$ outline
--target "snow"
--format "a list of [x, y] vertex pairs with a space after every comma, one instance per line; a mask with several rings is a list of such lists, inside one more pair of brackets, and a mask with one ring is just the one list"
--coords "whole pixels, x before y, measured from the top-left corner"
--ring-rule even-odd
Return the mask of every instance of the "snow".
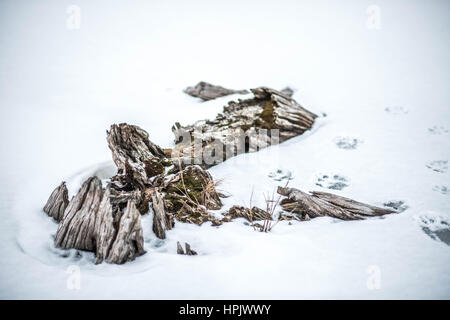
[[[427, 235], [422, 229], [425, 222], [433, 230], [447, 226], [450, 219], [450, 172], [443, 163], [450, 160], [450, 114], [448, 17], [449, 1], [375, 1], [381, 12], [380, 30], [366, 28], [367, 8], [373, 1], [188, 1], [114, 1], [11, 1], [0, 1], [0, 128], [1, 132], [0, 189], [0, 298], [63, 299], [108, 298], [196, 299], [245, 298], [299, 299], [303, 298], [418, 299], [450, 298], [450, 246]], [[239, 219], [218, 228], [178, 223], [162, 242], [151, 232], [151, 215], [142, 217], [147, 254], [126, 265], [94, 265], [92, 253], [68, 254], [52, 247], [57, 225], [41, 211], [53, 188], [66, 179], [71, 197], [86, 177], [100, 170], [103, 179], [115, 172], [104, 134], [112, 123], [126, 122], [138, 125], [148, 131], [152, 141], [164, 147], [173, 146], [172, 123], [190, 124], [200, 119], [213, 118], [234, 95], [203, 103], [182, 93], [183, 88], [202, 80], [237, 90], [264, 85], [280, 90], [288, 85], [297, 90], [293, 97], [304, 107], [318, 114], [325, 113], [310, 132], [257, 153], [240, 155], [210, 169], [214, 179], [224, 179], [219, 188], [230, 194], [223, 210], [232, 205], [264, 205], [263, 193], [272, 193], [275, 187], [286, 182], [274, 179], [273, 171], [293, 174], [288, 185], [304, 190], [325, 190], [375, 205], [402, 200], [408, 207], [404, 212], [380, 219], [350, 222], [321, 217], [307, 222], [279, 222], [269, 234], [256, 231]], [[322, 175], [346, 177], [349, 185], [337, 191], [316, 185]], [[81, 29], [66, 29], [66, 8], [74, 3], [81, 9]], [[176, 241], [189, 242], [199, 256], [176, 255]], [[68, 285], [74, 265], [80, 268], [80, 290]], [[339, 141], [352, 144], [355, 138], [358, 142], [354, 149], [338, 147]]]

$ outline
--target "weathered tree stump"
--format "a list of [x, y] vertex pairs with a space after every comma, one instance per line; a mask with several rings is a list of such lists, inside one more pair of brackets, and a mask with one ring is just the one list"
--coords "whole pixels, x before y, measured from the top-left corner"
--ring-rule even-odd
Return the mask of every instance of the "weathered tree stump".
[[112, 152], [113, 160], [118, 169], [118, 173], [113, 181], [117, 188], [121, 189], [130, 188], [143, 188], [151, 184], [150, 178], [151, 178], [164, 172], [165, 156], [164, 151], [158, 146], [152, 143], [148, 138], [148, 133], [137, 126], [122, 123], [118, 125], [112, 125], [109, 132], [107, 130], [107, 137], [108, 145]]
[[175, 137], [175, 147], [172, 151], [172, 158], [178, 158], [185, 164], [198, 164], [205, 168], [210, 167], [240, 153], [257, 151], [268, 146], [280, 143], [303, 133], [311, 128], [317, 116], [300, 105], [293, 99], [284, 93], [265, 87], [251, 89], [255, 98], [230, 102], [214, 120], [197, 121], [194, 125], [182, 126], [177, 122], [172, 128]]
[[250, 93], [246, 90], [234, 90], [228, 89], [202, 81], [193, 87], [187, 87], [184, 91], [185, 93], [190, 95], [194, 97], [198, 97], [205, 101], [233, 94], [245, 94]]
[[311, 195], [294, 188], [288, 188], [278, 187], [278, 193], [286, 198], [282, 199], [280, 203], [284, 211], [298, 213], [304, 221], [314, 217], [328, 216], [344, 220], [360, 220], [368, 217], [381, 216], [387, 214], [397, 213], [395, 211], [366, 204], [347, 198], [333, 194], [324, 192], [312, 191]]
[[64, 212], [67, 207], [69, 203], [68, 196], [68, 191], [64, 181], [52, 192], [52, 193], [43, 209], [43, 211], [47, 213], [50, 217], [53, 217], [57, 222], [61, 221], [64, 215]]
[[64, 249], [78, 249], [96, 253], [96, 264], [106, 260], [110, 263], [120, 264], [131, 260], [144, 253], [142, 230], [140, 219], [140, 214], [135, 205], [134, 200], [129, 199], [124, 210], [113, 204], [114, 199], [109, 185], [104, 193], [101, 182], [97, 177], [90, 177], [83, 184], [80, 190], [70, 202], [60, 223], [55, 238], [55, 246]]
[[[132, 260], [136, 257], [145, 253], [140, 215], [148, 212], [150, 204], [154, 210], [153, 230], [158, 238], [165, 239], [167, 230], [174, 228], [174, 217], [181, 221], [201, 224], [205, 221], [217, 221], [214, 217], [208, 213], [207, 209], [220, 209], [222, 205], [213, 180], [210, 174], [199, 166], [189, 166], [177, 171], [171, 160], [166, 158], [165, 154], [161, 148], [149, 141], [147, 132], [138, 127], [122, 123], [118, 125], [112, 125], [107, 134], [107, 140], [118, 170], [104, 189], [98, 177], [91, 177], [84, 182], [76, 195], [69, 201], [66, 187], [64, 182], [53, 191], [44, 208], [45, 212], [59, 221], [55, 239], [55, 246], [64, 249], [76, 249], [94, 252], [96, 256], [96, 263], [107, 262], [120, 264]], [[176, 174], [166, 176], [166, 172], [172, 169]]]
[[64, 249], [72, 249], [70, 248], [95, 252], [96, 248], [96, 242], [95, 225], [97, 214], [103, 195], [103, 191], [101, 181], [96, 177], [91, 177], [84, 182], [80, 190], [70, 202], [67, 208], [63, 218], [59, 224], [55, 239], [55, 246]]

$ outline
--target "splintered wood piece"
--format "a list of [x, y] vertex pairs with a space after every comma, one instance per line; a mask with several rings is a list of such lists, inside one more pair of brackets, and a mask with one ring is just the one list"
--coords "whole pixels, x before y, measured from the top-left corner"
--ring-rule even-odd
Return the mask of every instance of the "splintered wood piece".
[[166, 230], [172, 229], [173, 225], [173, 214], [167, 213], [164, 206], [164, 202], [162, 198], [161, 193], [155, 188], [152, 192], [151, 198], [154, 215], [153, 222], [153, 230], [156, 236], [161, 239], [166, 239]]
[[144, 254], [145, 252], [143, 245], [143, 233], [141, 225], [141, 216], [133, 200], [129, 200], [125, 211], [120, 219], [116, 237], [113, 243], [107, 259], [109, 263], [121, 264], [132, 260], [136, 257]]
[[301, 214], [306, 219], [324, 216], [328, 216], [344, 220], [360, 220], [368, 217], [381, 216], [387, 214], [397, 213], [396, 211], [389, 209], [377, 207], [363, 203], [347, 198], [333, 194], [324, 192], [312, 191], [311, 195], [294, 188], [288, 188], [278, 187], [278, 193], [286, 197], [279, 202], [285, 211]]
[[[145, 253], [143, 246], [143, 235], [140, 214], [135, 205], [135, 201], [132, 197], [126, 202], [126, 207], [122, 209], [123, 198], [120, 203], [114, 204], [114, 194], [109, 184], [104, 192], [100, 181], [97, 177], [90, 177], [83, 184], [79, 191], [69, 203], [63, 218], [59, 224], [55, 239], [55, 246], [64, 249], [76, 249], [94, 252], [96, 256], [96, 263], [100, 263], [105, 260], [110, 263], [120, 264], [132, 260], [136, 257]], [[133, 193], [126, 193], [132, 196]]]
[[250, 93], [246, 90], [237, 90], [227, 89], [220, 86], [215, 85], [205, 82], [201, 81], [196, 85], [192, 87], [187, 87], [184, 91], [185, 93], [190, 95], [194, 97], [198, 97], [205, 101], [225, 96], [232, 94], [237, 94], [235, 93], [243, 94]]
[[184, 255], [197, 255], [197, 252], [191, 249], [191, 247], [189, 243], [185, 242], [185, 251], [178, 240], [177, 242], [177, 254]]
[[235, 101], [231, 101], [223, 108], [223, 112], [217, 115], [215, 119], [198, 121], [192, 125], [183, 126], [177, 122], [172, 128], [175, 138], [175, 146], [171, 153], [172, 158], [179, 158], [184, 165], [191, 164], [197, 164], [203, 167], [208, 168], [238, 154], [246, 152], [254, 152], [271, 145], [277, 144], [299, 135], [312, 128], [317, 115], [307, 110], [289, 96], [290, 91], [282, 92], [265, 87], [250, 89], [254, 96], [253, 98]]
[[181, 245], [179, 241], [177, 241], [177, 254], [184, 255], [185, 253], [182, 246]]
[[67, 207], [69, 203], [68, 196], [68, 191], [65, 182], [62, 182], [58, 187], [54, 189], [47, 202], [43, 209], [49, 216], [54, 218], [58, 222], [62, 220], [64, 212]]
[[101, 181], [96, 177], [90, 177], [85, 181], [77, 194], [70, 202], [58, 227], [55, 239], [55, 246], [64, 249], [70, 249], [72, 248], [81, 250], [94, 251], [96, 247], [95, 242], [95, 237], [94, 228], [96, 216], [103, 194]]
[[158, 146], [152, 143], [148, 138], [148, 133], [137, 126], [122, 123], [118, 125], [113, 124], [107, 134], [107, 141], [112, 153], [113, 160], [118, 169], [118, 173], [113, 181], [118, 187], [123, 188], [130, 186], [142, 188], [150, 183], [149, 179], [165, 171], [161, 162], [165, 157], [164, 151]]
[[185, 243], [186, 255], [197, 255], [197, 252], [191, 249], [190, 243], [189, 245], [187, 242]]

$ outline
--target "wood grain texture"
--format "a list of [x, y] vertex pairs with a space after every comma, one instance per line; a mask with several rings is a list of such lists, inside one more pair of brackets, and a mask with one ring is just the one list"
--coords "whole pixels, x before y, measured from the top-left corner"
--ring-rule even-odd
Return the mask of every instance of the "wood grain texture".
[[377, 207], [330, 193], [314, 191], [309, 194], [294, 188], [288, 188], [278, 187], [278, 193], [286, 197], [282, 199], [280, 203], [283, 209], [288, 212], [293, 212], [301, 215], [304, 220], [317, 217], [328, 216], [344, 220], [360, 220], [368, 217], [372, 217], [395, 213], [397, 212], [390, 209]]
[[[251, 89], [254, 97], [250, 99], [231, 101], [223, 108], [223, 112], [217, 115], [215, 119], [198, 121], [191, 125], [182, 126], [178, 121], [172, 128], [175, 138], [175, 148], [171, 151], [172, 158], [179, 158], [183, 164], [199, 164], [204, 168], [208, 168], [233, 156], [246, 152], [254, 152], [270, 145], [280, 143], [303, 133], [311, 128], [317, 116], [304, 108], [293, 99], [289, 95], [266, 87]], [[278, 138], [272, 135], [271, 129], [278, 130]], [[211, 155], [209, 158], [204, 155]], [[236, 143], [241, 140], [240, 144]]]
[[65, 210], [69, 204], [68, 195], [68, 191], [65, 182], [62, 182], [51, 194], [46, 204], [43, 209], [49, 216], [53, 218], [57, 221], [61, 221], [64, 215]]

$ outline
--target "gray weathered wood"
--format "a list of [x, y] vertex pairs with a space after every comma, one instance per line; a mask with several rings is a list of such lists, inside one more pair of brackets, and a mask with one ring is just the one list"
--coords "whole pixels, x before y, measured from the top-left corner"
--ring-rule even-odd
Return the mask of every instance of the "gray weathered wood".
[[183, 255], [185, 254], [184, 250], [179, 241], [177, 241], [177, 254]]
[[117, 176], [112, 180], [118, 188], [128, 188], [132, 186], [135, 188], [142, 188], [147, 185], [151, 184], [150, 178], [162, 173], [164, 168], [161, 162], [165, 157], [164, 151], [158, 146], [152, 143], [148, 138], [148, 133], [137, 126], [122, 123], [118, 125], [113, 124], [107, 134], [108, 145], [112, 153], [113, 160], [118, 169]]
[[153, 219], [153, 230], [156, 236], [161, 239], [166, 239], [166, 230], [172, 229], [174, 223], [173, 220], [173, 214], [166, 212], [164, 205], [164, 201], [160, 192], [157, 188], [152, 190], [151, 200], [152, 198], [152, 205], [154, 214]]
[[110, 263], [120, 264], [131, 260], [144, 253], [143, 244], [142, 228], [140, 218], [140, 214], [136, 207], [133, 199], [129, 199], [124, 209], [114, 203], [110, 184], [104, 192], [100, 180], [96, 177], [90, 177], [83, 184], [79, 191], [70, 202], [60, 223], [55, 238], [55, 246], [64, 249], [78, 249], [96, 253], [96, 264], [106, 260]]
[[217, 115], [215, 119], [198, 121], [192, 125], [182, 126], [178, 122], [171, 128], [175, 136], [175, 147], [171, 153], [172, 158], [181, 160], [182, 164], [199, 164], [206, 169], [233, 156], [245, 152], [254, 152], [270, 145], [280, 143], [303, 133], [311, 128], [317, 116], [313, 113], [305, 109], [293, 99], [284, 93], [264, 87], [250, 89], [255, 97], [245, 100], [231, 101], [224, 108], [222, 113]]
[[117, 231], [117, 234], [111, 247], [107, 260], [110, 263], [121, 264], [132, 260], [136, 257], [145, 253], [143, 245], [143, 232], [141, 224], [141, 216], [133, 200], [129, 200], [125, 210], [120, 219]]
[[213, 85], [209, 83], [201, 81], [196, 85], [192, 87], [187, 87], [184, 92], [194, 97], [198, 97], [205, 101], [237, 93], [242, 94], [250, 93], [246, 90], [237, 90], [227, 89], [217, 85]]
[[278, 193], [286, 197], [280, 201], [283, 210], [300, 214], [304, 219], [315, 218], [315, 217], [328, 216], [344, 220], [358, 220], [370, 217], [378, 216], [395, 213], [395, 211], [370, 205], [330, 193], [314, 191], [309, 194], [306, 193], [294, 188], [288, 188], [278, 187]]
[[94, 252], [96, 248], [94, 227], [97, 212], [103, 196], [103, 191], [101, 181], [96, 177], [89, 177], [83, 184], [80, 190], [71, 200], [58, 227], [55, 239], [55, 246], [64, 249], [73, 249], [85, 250]]
[[197, 252], [191, 249], [191, 247], [189, 243], [185, 243], [186, 255], [197, 255]]
[[69, 202], [68, 197], [68, 191], [65, 182], [62, 182], [58, 187], [54, 189], [47, 202], [43, 209], [49, 216], [54, 218], [58, 222], [62, 220], [64, 212], [67, 207]]
[[178, 240], [177, 242], [177, 254], [184, 255], [197, 255], [197, 252], [191, 249], [191, 247], [189, 243], [185, 242], [185, 251]]

